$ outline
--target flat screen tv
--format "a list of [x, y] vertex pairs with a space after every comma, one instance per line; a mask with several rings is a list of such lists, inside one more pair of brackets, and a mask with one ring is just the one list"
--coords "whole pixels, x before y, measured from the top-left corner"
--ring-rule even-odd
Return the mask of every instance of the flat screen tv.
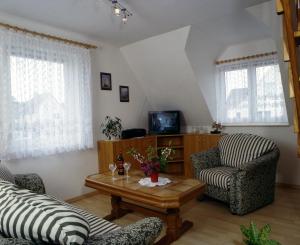
[[150, 111], [149, 114], [149, 134], [176, 134], [180, 133], [180, 111]]

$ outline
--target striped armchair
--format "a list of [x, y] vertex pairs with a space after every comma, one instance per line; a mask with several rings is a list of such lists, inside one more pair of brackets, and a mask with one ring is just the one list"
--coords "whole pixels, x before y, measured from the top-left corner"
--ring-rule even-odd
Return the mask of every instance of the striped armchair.
[[248, 134], [233, 134], [224, 136], [221, 139], [218, 146], [205, 152], [196, 153], [191, 156], [194, 169], [195, 177], [207, 184], [206, 195], [218, 200], [222, 201], [228, 204], [233, 214], [243, 215], [273, 202], [274, 199], [276, 172], [277, 163], [280, 155], [279, 151], [273, 141], [259, 136]]

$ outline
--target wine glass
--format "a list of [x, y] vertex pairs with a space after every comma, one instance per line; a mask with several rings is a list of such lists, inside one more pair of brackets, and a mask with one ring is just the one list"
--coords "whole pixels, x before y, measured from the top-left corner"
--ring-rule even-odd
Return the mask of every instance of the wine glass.
[[126, 172], [126, 177], [128, 178], [129, 177], [128, 173], [131, 166], [131, 163], [127, 162], [124, 163], [124, 168]]
[[114, 176], [115, 171], [117, 167], [115, 163], [111, 163], [110, 165], [109, 163], [109, 169], [111, 170], [112, 174], [112, 179], [114, 180], [115, 179]]

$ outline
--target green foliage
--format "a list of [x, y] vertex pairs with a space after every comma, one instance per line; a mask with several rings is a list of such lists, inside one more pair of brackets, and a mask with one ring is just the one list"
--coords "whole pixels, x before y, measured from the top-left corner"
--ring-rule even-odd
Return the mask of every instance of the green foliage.
[[155, 148], [152, 146], [150, 144], [146, 150], [147, 157], [146, 157], [148, 161], [151, 161], [157, 158], [157, 156]]
[[122, 126], [121, 123], [121, 119], [117, 117], [114, 118], [114, 119], [109, 116], [106, 116], [105, 121], [106, 122], [101, 124], [102, 132], [110, 141], [112, 137], [114, 137], [119, 138], [121, 135]]
[[262, 229], [259, 230], [254, 222], [251, 222], [249, 228], [247, 228], [243, 225], [240, 226], [241, 231], [245, 237], [244, 242], [247, 245], [280, 245], [280, 243], [274, 240], [269, 239], [270, 231], [271, 233], [271, 228], [269, 224], [265, 225]]
[[126, 153], [130, 155], [141, 164], [145, 163], [146, 162], [154, 162], [158, 161], [160, 164], [160, 172], [165, 172], [168, 161], [168, 160], [172, 159], [172, 157], [175, 152], [170, 146], [171, 146], [171, 142], [169, 142], [169, 146], [162, 148], [158, 150], [152, 146], [150, 145], [147, 147], [146, 152], [146, 156], [141, 155], [135, 148], [130, 148]]

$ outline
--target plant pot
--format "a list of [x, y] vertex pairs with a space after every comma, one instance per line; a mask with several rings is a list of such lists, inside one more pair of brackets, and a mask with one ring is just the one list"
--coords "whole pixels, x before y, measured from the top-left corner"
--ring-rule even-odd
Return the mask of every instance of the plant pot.
[[159, 173], [153, 173], [150, 175], [151, 181], [151, 182], [155, 182], [154, 183], [158, 182], [158, 179]]

